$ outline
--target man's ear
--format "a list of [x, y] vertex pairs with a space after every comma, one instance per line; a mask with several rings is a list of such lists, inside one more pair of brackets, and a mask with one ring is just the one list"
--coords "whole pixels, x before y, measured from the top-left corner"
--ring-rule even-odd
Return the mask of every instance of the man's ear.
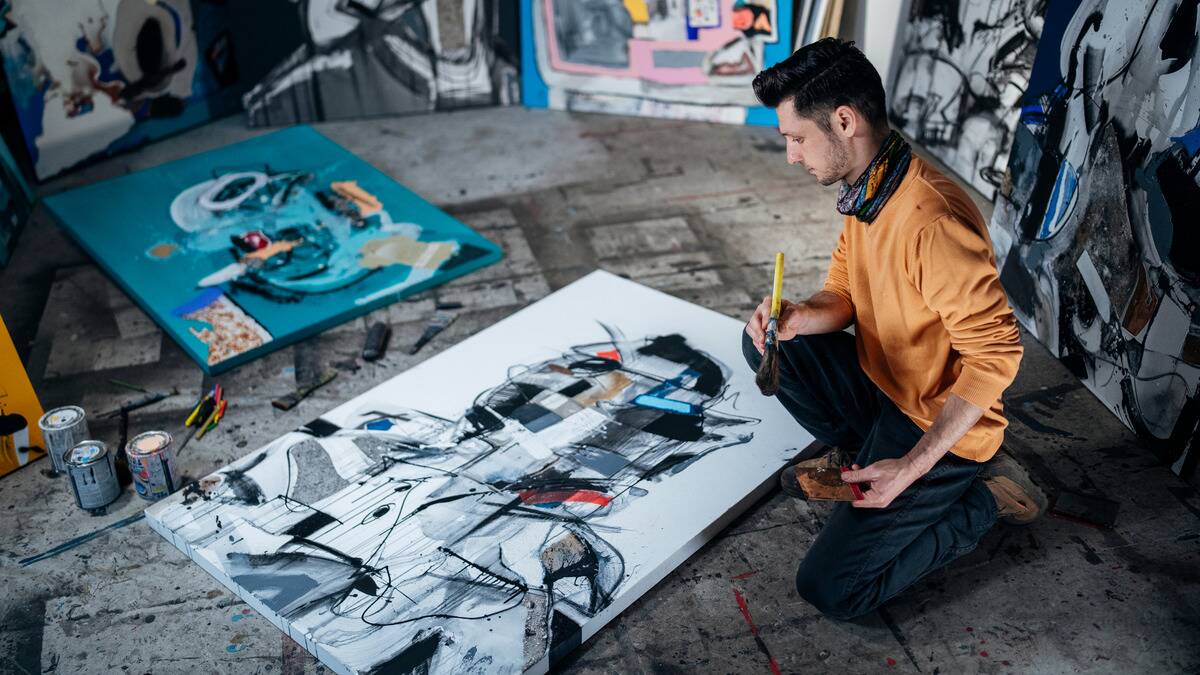
[[848, 105], [841, 105], [834, 109], [831, 115], [831, 125], [835, 134], [847, 139], [854, 136], [860, 120], [856, 111]]

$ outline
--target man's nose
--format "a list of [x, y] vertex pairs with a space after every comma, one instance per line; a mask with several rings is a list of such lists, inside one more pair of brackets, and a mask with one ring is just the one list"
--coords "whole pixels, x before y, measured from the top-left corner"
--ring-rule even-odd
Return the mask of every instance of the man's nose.
[[789, 148], [787, 152], [787, 160], [790, 165], [802, 164], [802, 154], [798, 150], [794, 150]]

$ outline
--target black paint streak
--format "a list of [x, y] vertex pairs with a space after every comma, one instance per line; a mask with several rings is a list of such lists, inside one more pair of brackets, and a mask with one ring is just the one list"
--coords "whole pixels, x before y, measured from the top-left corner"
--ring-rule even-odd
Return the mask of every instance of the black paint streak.
[[1086, 561], [1093, 565], [1101, 564], [1103, 561], [1097, 554], [1094, 549], [1079, 536], [1073, 536], [1072, 539], [1082, 547], [1082, 554]]
[[418, 672], [427, 673], [430, 662], [440, 645], [442, 635], [439, 629], [422, 638], [416, 640], [397, 655], [378, 665], [366, 671], [366, 675], [405, 675]]
[[332, 435], [342, 428], [322, 418], [318, 417], [305, 425], [299, 429], [300, 432], [309, 434], [317, 438], [324, 438]]
[[321, 511], [316, 511], [293, 525], [284, 532], [284, 534], [300, 538], [306, 538], [323, 528], [332, 523], [337, 522], [337, 519]]
[[724, 376], [719, 366], [710, 357], [688, 345], [683, 335], [673, 334], [654, 338], [649, 344], [639, 348], [637, 353], [654, 356], [685, 365], [698, 373], [697, 381], [692, 385], [693, 389], [708, 396], [717, 396], [724, 384]]
[[918, 663], [905, 635], [889, 612], [885, 608], [879, 607], [878, 613], [914, 667], [918, 672], [922, 672]]
[[58, 555], [90, 541], [109, 531], [123, 528], [144, 518], [144, 513], [139, 513], [111, 524], [87, 534], [73, 538], [42, 553], [19, 560], [20, 567], [26, 567], [35, 563]]
[[505, 584], [513, 587], [521, 593], [527, 593], [529, 590], [528, 586], [518, 580], [508, 578], [463, 557], [446, 547], [438, 547], [438, 550], [489, 576]]

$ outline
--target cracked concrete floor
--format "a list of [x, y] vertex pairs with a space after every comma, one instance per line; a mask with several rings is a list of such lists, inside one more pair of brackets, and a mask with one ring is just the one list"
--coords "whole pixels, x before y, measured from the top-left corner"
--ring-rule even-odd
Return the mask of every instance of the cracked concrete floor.
[[[1200, 672], [1200, 494], [1168, 471], [1043, 348], [1028, 338], [1021, 373], [1005, 397], [1012, 421], [1007, 444], [1051, 495], [1067, 490], [1100, 493], [1122, 504], [1116, 528], [1109, 532], [1049, 517], [1023, 529], [996, 527], [973, 553], [927, 578], [871, 616], [845, 623], [825, 619], [799, 599], [791, 583], [795, 568], [820, 527], [827, 510], [771, 493], [563, 663], [566, 672], [771, 672], [772, 659], [781, 672]], [[202, 476], [596, 268], [604, 268], [734, 317], [746, 317], [768, 284], [774, 250], [788, 253], [787, 289], [798, 296], [818, 289], [840, 226], [833, 193], [787, 165], [775, 130], [524, 110], [512, 108], [319, 125], [320, 130], [505, 247], [503, 263], [338, 327], [216, 378], [233, 397], [231, 414], [217, 431], [189, 445], [180, 466], [191, 477]], [[0, 480], [0, 672], [315, 673], [326, 669], [138, 520], [145, 503], [126, 491], [104, 516], [90, 517], [75, 509], [66, 481], [45, 477], [44, 460]], [[77, 402], [92, 412], [113, 408], [130, 397], [108, 378], [180, 393], [132, 415], [131, 429], [174, 428], [209, 380], [39, 211], [22, 236], [13, 263], [0, 274], [0, 306], [45, 407]], [[256, 135], [233, 117], [103, 162], [42, 186], [44, 194], [150, 166]], [[331, 363], [352, 360], [370, 321], [391, 323], [394, 347], [385, 359], [340, 376], [290, 412], [275, 411], [268, 402]], [[460, 319], [415, 357], [404, 353], [432, 315], [435, 299], [464, 302]], [[93, 435], [115, 444], [117, 425], [97, 421]], [[55, 549], [72, 538], [99, 531], [99, 536], [66, 550]]]

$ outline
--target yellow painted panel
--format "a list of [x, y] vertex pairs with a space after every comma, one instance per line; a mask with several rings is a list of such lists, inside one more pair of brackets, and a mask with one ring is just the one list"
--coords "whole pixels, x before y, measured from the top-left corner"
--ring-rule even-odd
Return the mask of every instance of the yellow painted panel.
[[38, 421], [43, 411], [2, 319], [0, 319], [0, 475], [6, 474], [45, 454], [41, 449], [43, 443]]

